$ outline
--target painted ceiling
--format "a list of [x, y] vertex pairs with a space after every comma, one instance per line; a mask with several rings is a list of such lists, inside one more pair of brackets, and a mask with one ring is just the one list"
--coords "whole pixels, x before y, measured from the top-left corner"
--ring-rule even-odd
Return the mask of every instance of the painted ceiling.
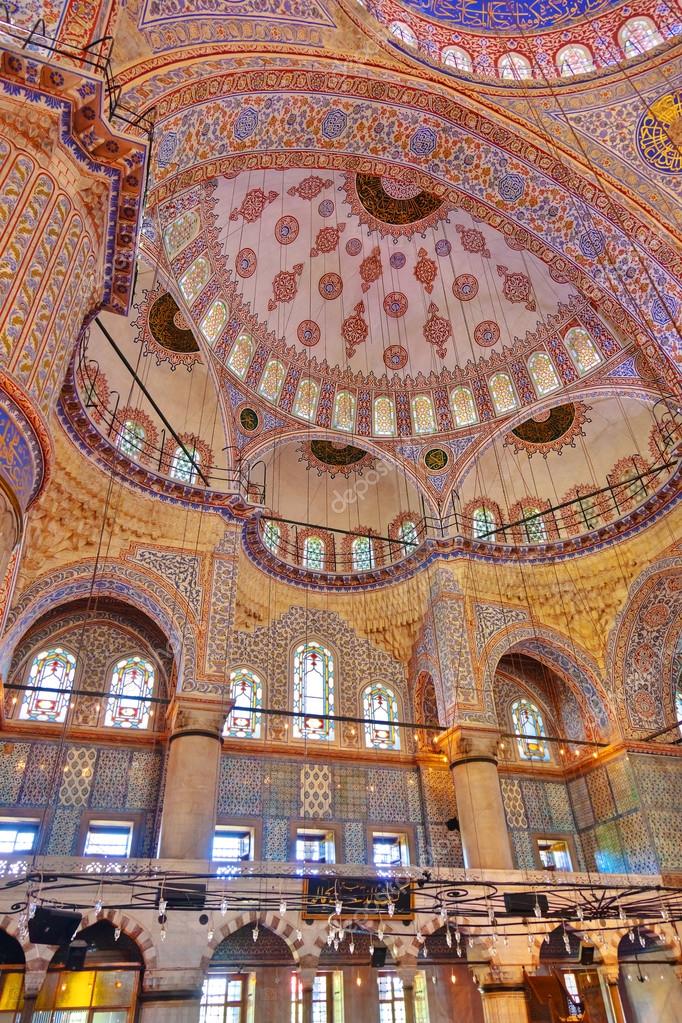
[[573, 0], [562, 4], [547, 0], [516, 0], [502, 4], [493, 0], [407, 0], [401, 0], [405, 5], [421, 14], [452, 26], [478, 30], [522, 32], [526, 30], [540, 30], [552, 27], [566, 27], [577, 21], [601, 15], [618, 5], [619, 0]]

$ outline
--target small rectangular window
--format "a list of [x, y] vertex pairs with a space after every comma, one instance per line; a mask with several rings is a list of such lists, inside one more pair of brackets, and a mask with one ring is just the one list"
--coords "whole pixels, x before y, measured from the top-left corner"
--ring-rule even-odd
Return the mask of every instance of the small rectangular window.
[[12, 820], [0, 820], [0, 853], [10, 854], [33, 851], [36, 846], [39, 829], [39, 822], [34, 820], [10, 819]]
[[374, 865], [383, 867], [404, 866], [409, 864], [409, 848], [406, 835], [398, 832], [388, 833], [375, 831], [372, 835], [372, 858]]
[[296, 831], [295, 857], [298, 861], [322, 863], [331, 863], [335, 862], [334, 837], [332, 832], [305, 829]]
[[253, 829], [240, 827], [219, 826], [215, 829], [212, 850], [212, 861], [245, 861], [253, 858]]
[[542, 866], [547, 870], [572, 871], [572, 865], [569, 847], [567, 841], [548, 837], [538, 837], [536, 841], [539, 857]]
[[91, 821], [88, 826], [85, 842], [84, 856], [100, 856], [123, 857], [129, 856], [132, 842], [133, 825], [129, 823], [115, 823]]

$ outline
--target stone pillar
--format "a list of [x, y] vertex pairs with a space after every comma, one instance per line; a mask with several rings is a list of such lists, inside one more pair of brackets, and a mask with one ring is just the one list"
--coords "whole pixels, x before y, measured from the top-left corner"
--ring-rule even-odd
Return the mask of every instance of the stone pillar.
[[481, 994], [484, 1019], [485, 1023], [531, 1023], [527, 1003], [522, 967], [515, 968], [505, 967], [500, 970], [485, 969], [481, 974], [479, 970], [479, 990]]
[[206, 707], [187, 698], [176, 700], [171, 713], [173, 719], [161, 823], [159, 856], [163, 859], [183, 859], [210, 860], [216, 817], [216, 804], [223, 726], [232, 705], [223, 708]]
[[372, 1023], [379, 1019], [379, 1002], [377, 980], [377, 971], [369, 966], [364, 965], [357, 967], [344, 967], [344, 1006], [346, 1019], [355, 1023]]
[[199, 1023], [201, 995], [204, 975], [202, 971], [168, 967], [155, 970], [144, 974], [144, 987], [139, 1000], [139, 1023]]
[[604, 969], [599, 970], [600, 981], [607, 1013], [609, 1017], [609, 1023], [626, 1023], [624, 1010], [619, 988], [619, 967], [617, 963], [614, 965], [610, 965]]
[[299, 974], [301, 983], [302, 995], [302, 1023], [313, 1023], [313, 987], [316, 974], [315, 967], [301, 968]]
[[417, 970], [417, 962], [415, 957], [406, 957], [401, 960], [400, 964], [397, 968], [397, 973], [403, 985], [405, 1012], [405, 1023], [415, 1023], [416, 1018], [415, 995], [414, 989], [415, 977]]
[[484, 726], [463, 724], [455, 727], [440, 737], [439, 744], [449, 757], [453, 779], [465, 867], [487, 869], [513, 869], [514, 864], [497, 769], [497, 751], [499, 732]]
[[33, 1023], [36, 1001], [47, 974], [46, 965], [45, 968], [37, 971], [26, 970], [24, 976], [24, 996], [23, 1005], [19, 1019], [19, 1023]]
[[270, 1023], [291, 1023], [291, 1010], [289, 997], [285, 997], [284, 992], [288, 995], [290, 982], [291, 970], [283, 967], [266, 967], [256, 969], [255, 996], [255, 1020]]

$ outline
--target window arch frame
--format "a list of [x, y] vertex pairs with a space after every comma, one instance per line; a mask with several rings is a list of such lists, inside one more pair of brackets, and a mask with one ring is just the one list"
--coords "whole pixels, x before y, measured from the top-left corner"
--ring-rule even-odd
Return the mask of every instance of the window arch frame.
[[[245, 331], [240, 331], [237, 335], [231, 347], [226, 360], [227, 367], [239, 380], [244, 380], [247, 375], [254, 356], [256, 347], [252, 335]], [[238, 351], [240, 350], [241, 346], [248, 347], [249, 354], [245, 361], [244, 369], [241, 372], [233, 363]]]
[[[371, 534], [363, 534], [352, 539], [350, 545], [350, 569], [354, 572], [362, 572], [373, 571], [377, 566], [378, 560], [376, 546], [373, 538]], [[356, 553], [359, 544], [366, 544], [366, 549], [367, 553], [363, 556], [358, 557]]]
[[[582, 43], [570, 42], [560, 48], [555, 55], [555, 63], [557, 70], [562, 77], [573, 77], [584, 74], [590, 73], [596, 69], [593, 54], [589, 47]], [[569, 64], [565, 64], [565, 56], [568, 51], [580, 52], [581, 56], [580, 64], [575, 69]]]
[[[143, 424], [136, 420], [128, 417], [122, 424], [119, 434], [117, 446], [118, 450], [126, 457], [133, 461], [140, 462], [147, 440], [147, 433]], [[135, 440], [130, 439], [133, 432], [135, 435]]]
[[[494, 543], [496, 542], [496, 534], [502, 523], [497, 521], [495, 514], [489, 505], [484, 502], [480, 502], [471, 512], [471, 531], [472, 537], [475, 541]], [[486, 535], [480, 535], [477, 531], [477, 516], [480, 512], [484, 512], [486, 529], [482, 532]], [[492, 526], [492, 531], [489, 527]]]
[[[108, 663], [106, 673], [106, 687], [103, 693], [104, 698], [101, 713], [101, 727], [114, 731], [133, 732], [142, 732], [152, 730], [154, 717], [152, 699], [156, 694], [161, 677], [160, 666], [147, 652], [138, 646], [129, 648], [127, 652], [112, 659]], [[145, 724], [135, 727], [107, 722], [111, 705], [118, 698], [125, 700], [125, 696], [119, 697], [112, 693], [113, 675], [119, 666], [136, 658], [151, 666], [153, 679], [150, 692], [139, 700], [139, 705], [143, 707], [147, 703]]]
[[[374, 395], [372, 402], [372, 430], [373, 434], [379, 437], [393, 437], [397, 435], [397, 429], [396, 410], [393, 397], [387, 394]], [[377, 428], [377, 414], [376, 409], [379, 402], [385, 402], [390, 411], [390, 417], [391, 429], [382, 431]]]
[[[525, 762], [533, 762], [548, 763], [552, 760], [550, 746], [546, 739], [547, 731], [543, 712], [536, 702], [528, 696], [518, 696], [510, 703], [509, 712], [512, 728], [516, 741], [516, 748], [519, 758]], [[518, 718], [519, 709], [522, 704], [533, 710], [535, 718], [534, 731], [526, 731]], [[537, 753], [534, 753], [529, 743], [529, 738], [533, 734], [541, 737], [543, 741], [534, 740], [537, 744]]]
[[[618, 31], [618, 43], [625, 57], [629, 58], [641, 56], [663, 44], [664, 38], [657, 24], [649, 15], [635, 15], [628, 18]], [[649, 37], [652, 41], [650, 45], [641, 48], [633, 43], [632, 36], [633, 28], [645, 27]]]
[[[14, 713], [17, 720], [44, 724], [62, 724], [66, 721], [72, 706], [72, 696], [79, 670], [78, 659], [69, 645], [60, 643], [57, 636], [55, 641], [48, 643], [42, 642], [32, 648], [31, 655], [26, 659], [29, 666], [27, 672], [23, 675], [24, 683], [27, 687], [23, 692], [22, 699]], [[54, 659], [47, 656], [52, 651], [64, 654], [66, 659], [71, 659], [73, 663], [67, 671], [68, 685], [51, 686], [45, 685], [46, 689], [58, 688], [58, 692], [54, 694], [58, 709], [57, 713], [53, 716], [45, 716], [46, 710], [40, 715], [25, 709], [30, 705], [32, 693], [37, 696], [43, 689], [42, 685], [30, 685], [30, 679], [36, 664], [42, 654], [46, 663]], [[66, 698], [61, 700], [62, 694], [66, 694]]]
[[[604, 358], [598, 346], [594, 340], [589, 330], [582, 325], [574, 324], [564, 332], [562, 340], [571, 362], [579, 377], [584, 377], [596, 370], [604, 362]], [[575, 345], [573, 338], [575, 332], [584, 333], [588, 342], [591, 347], [596, 358], [589, 366], [583, 368], [579, 357], [576, 353]]]
[[418, 39], [415, 33], [407, 23], [395, 18], [389, 25], [389, 32], [395, 38], [414, 49], [418, 49]]
[[[201, 454], [197, 447], [196, 443], [183, 441], [183, 445], [177, 445], [174, 449], [170, 460], [169, 473], [169, 477], [177, 482], [187, 486], [195, 486], [201, 465]], [[178, 475], [177, 468], [181, 460], [186, 462], [190, 470], [187, 476]], [[191, 451], [191, 457], [186, 453]]]
[[[473, 61], [470, 53], [462, 47], [457, 45], [450, 45], [442, 49], [440, 55], [441, 63], [456, 70], [471, 74], [473, 71]], [[459, 56], [464, 58], [463, 64], [458, 61]], [[454, 60], [447, 59], [454, 56]]]
[[[479, 420], [478, 411], [475, 397], [471, 388], [467, 385], [459, 384], [450, 390], [449, 395], [449, 403], [455, 426], [455, 429], [462, 429], [476, 424]], [[466, 392], [471, 403], [471, 411], [473, 418], [469, 418], [464, 422], [460, 422], [455, 404], [455, 396], [461, 392]]]
[[[338, 742], [337, 732], [334, 720], [322, 720], [319, 728], [311, 729], [305, 728], [305, 718], [315, 720], [314, 712], [307, 712], [305, 707], [306, 693], [301, 693], [300, 701], [297, 695], [297, 658], [300, 652], [311, 646], [323, 651], [326, 655], [327, 667], [325, 672], [327, 689], [321, 698], [326, 709], [319, 712], [333, 715], [337, 697], [336, 688], [336, 678], [339, 668], [339, 659], [337, 649], [331, 644], [315, 634], [292, 644], [290, 657], [291, 705], [294, 714], [292, 732], [293, 739], [302, 742], [310, 741], [334, 744]], [[332, 672], [328, 671], [330, 661]]]
[[400, 751], [401, 745], [400, 726], [396, 723], [401, 720], [401, 701], [393, 686], [382, 679], [376, 679], [364, 685], [360, 693], [361, 715], [364, 719], [376, 717], [368, 698], [375, 690], [379, 690], [388, 697], [391, 707], [388, 717], [387, 734], [391, 739], [375, 741], [371, 741], [371, 733], [374, 726], [367, 721], [363, 724], [364, 748], [389, 751]]
[[[256, 691], [255, 710], [251, 709], [248, 716], [252, 723], [250, 727], [230, 728], [230, 722], [236, 709], [240, 709], [235, 703], [226, 720], [222, 735], [223, 739], [259, 740], [263, 739], [263, 715], [257, 708], [262, 708], [265, 695], [265, 685], [261, 673], [248, 664], [240, 664], [230, 668], [230, 699], [234, 699], [233, 690], [238, 681], [237, 677], [240, 673], [245, 676], [249, 676], [252, 686], [261, 692]], [[250, 707], [254, 706], [253, 695], [250, 700]], [[250, 732], [250, 734], [234, 734], [239, 731], [244, 732]]]
[[[304, 538], [301, 553], [301, 563], [303, 567], [309, 571], [325, 572], [326, 568], [329, 556], [325, 537], [317, 531], [310, 531]], [[311, 541], [318, 541], [321, 545], [321, 557], [316, 564], [311, 564], [308, 555], [308, 546]]]
[[[543, 398], [556, 392], [561, 389], [561, 380], [551, 357], [544, 349], [539, 349], [529, 355], [526, 364], [531, 381], [538, 398]], [[535, 366], [539, 360], [542, 360], [553, 376], [555, 381], [551, 387], [544, 387], [538, 381]]]
[[524, 55], [514, 51], [503, 54], [498, 58], [496, 66], [499, 78], [503, 80], [511, 80], [516, 81], [529, 79], [533, 79], [533, 74], [531, 62]]

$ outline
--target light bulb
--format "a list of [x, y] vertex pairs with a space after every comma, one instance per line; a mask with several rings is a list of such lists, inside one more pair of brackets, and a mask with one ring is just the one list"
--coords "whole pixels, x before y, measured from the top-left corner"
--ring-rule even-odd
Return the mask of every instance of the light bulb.
[[302, 940], [302, 933], [300, 929], [296, 929], [296, 940], [299, 942], [303, 941]]
[[349, 944], [349, 951], [351, 955], [354, 954], [355, 948], [354, 941], [350, 940], [352, 941]]
[[213, 940], [214, 936], [214, 931], [212, 928], [208, 930], [207, 935], [207, 940], [209, 943]]
[[356, 979], [356, 984], [358, 987], [362, 985], [362, 980], [360, 976], [357, 976]]
[[440, 926], [444, 926], [446, 922], [447, 916], [445, 908], [441, 906], [438, 917]]
[[160, 940], [161, 942], [165, 942], [166, 938], [166, 931], [163, 927], [160, 933]]
[[428, 954], [426, 943], [424, 943], [423, 948], [423, 957], [426, 958], [427, 958]]
[[341, 915], [341, 914], [343, 910], [343, 905], [341, 901], [337, 899], [336, 903], [335, 904], [335, 911], [337, 916]]
[[281, 915], [282, 915], [286, 914], [287, 910], [287, 904], [285, 900], [283, 899], [280, 903], [279, 907], [279, 911]]
[[387, 910], [389, 917], [393, 917], [395, 912], [395, 903], [391, 901], [389, 901], [388, 905]]
[[335, 941], [333, 943], [334, 951], [338, 953], [339, 947], [339, 942], [338, 938], [333, 940]]
[[114, 939], [116, 942], [120, 939], [121, 933], [121, 929], [120, 927], [116, 927], [114, 933]]
[[257, 942], [259, 935], [259, 928], [257, 923], [253, 928], [252, 933], [252, 938], [254, 943]]
[[37, 910], [37, 904], [34, 900], [30, 900], [28, 907], [28, 920], [33, 919]]
[[338, 937], [340, 942], [344, 941], [345, 933], [345, 929], [341, 928], [338, 933]]
[[628, 932], [628, 936], [631, 943], [634, 943], [635, 939], [635, 937], [634, 930], [630, 929]]
[[446, 931], [446, 943], [448, 948], [452, 948], [452, 935], [450, 930], [449, 927]]
[[539, 919], [542, 915], [542, 913], [540, 905], [537, 899], [536, 900], [534, 906], [534, 913], [535, 917]]
[[329, 931], [327, 935], [327, 937], [326, 942], [328, 946], [331, 946], [333, 940], [333, 936], [331, 931]]
[[159, 901], [159, 907], [158, 905], [160, 915], [165, 915], [168, 903], [166, 899], [161, 898]]
[[379, 926], [377, 933], [377, 936], [380, 942], [383, 941], [384, 935], [384, 930], [382, 926]]
[[94, 910], [96, 915], [99, 915], [102, 911], [103, 905], [102, 900], [98, 898], [94, 905]]
[[639, 937], [639, 942], [641, 947], [645, 947], [646, 942], [644, 937], [640, 932]]
[[450, 977], [451, 983], [454, 984], [456, 983], [456, 977], [454, 973], [454, 971], [452, 971]]
[[226, 915], [228, 907], [227, 899], [224, 896], [221, 901], [220, 908], [221, 915], [224, 916]]

